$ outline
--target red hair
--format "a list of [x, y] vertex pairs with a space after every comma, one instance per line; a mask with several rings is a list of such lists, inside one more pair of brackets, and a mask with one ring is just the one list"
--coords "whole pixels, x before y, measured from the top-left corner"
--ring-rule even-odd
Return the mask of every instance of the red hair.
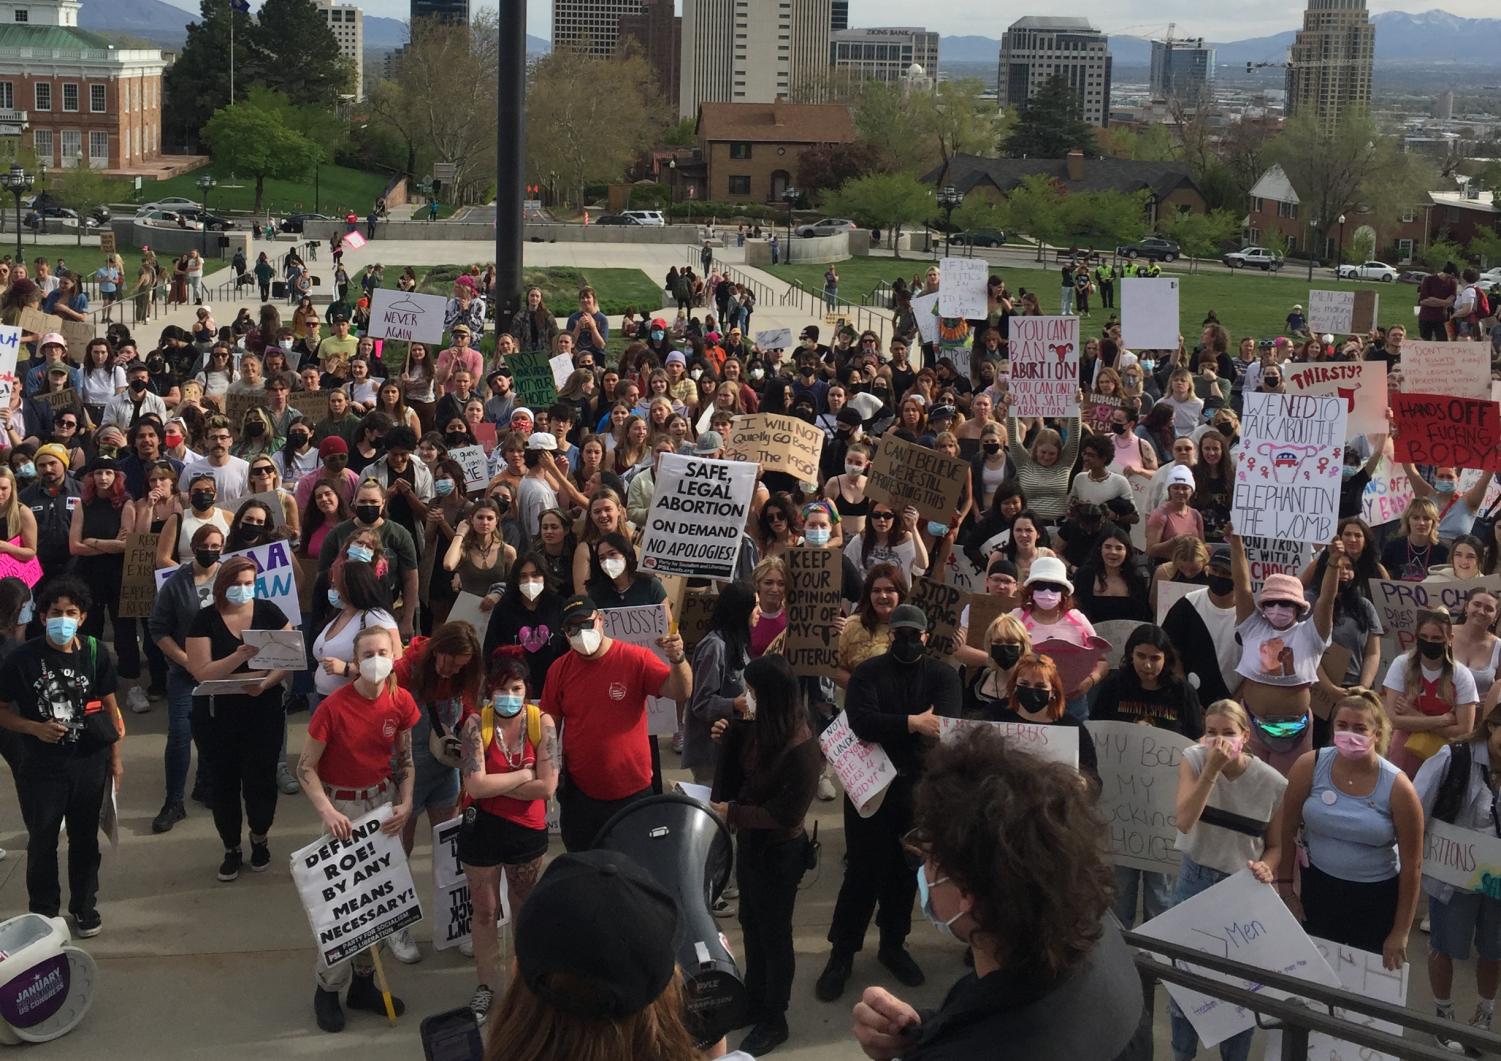
[[1061, 678], [1052, 659], [1044, 655], [1031, 653], [1022, 657], [1013, 668], [1008, 686], [1008, 703], [1014, 712], [1016, 708], [1016, 691], [1018, 679], [1023, 670], [1030, 668], [1039, 671], [1052, 690], [1052, 694], [1047, 710], [1047, 715], [1050, 721], [1057, 721], [1063, 717], [1066, 697]]
[[[114, 471], [115, 477], [107, 495], [112, 508], [120, 510], [128, 499], [123, 475], [118, 469], [107, 469]], [[92, 472], [85, 476], [81, 492], [82, 500], [86, 503], [95, 499], [98, 495], [95, 477]]]

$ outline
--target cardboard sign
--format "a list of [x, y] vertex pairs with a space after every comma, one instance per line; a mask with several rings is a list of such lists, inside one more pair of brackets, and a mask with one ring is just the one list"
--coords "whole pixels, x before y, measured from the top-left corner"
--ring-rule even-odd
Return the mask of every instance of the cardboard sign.
[[380, 828], [393, 814], [389, 802], [352, 822], [351, 838], [342, 842], [327, 834], [291, 855], [292, 875], [307, 914], [321, 960], [329, 967], [421, 920], [422, 912], [400, 837], [384, 834]]
[[973, 320], [986, 318], [988, 311], [989, 262], [981, 257], [963, 258], [947, 257], [940, 260], [941, 285], [938, 294], [938, 310], [943, 317]]
[[[290, 544], [285, 541], [277, 541], [253, 548], [224, 554], [221, 561], [243, 556], [254, 560], [256, 567], [255, 596], [260, 599], [267, 599], [278, 605], [293, 628], [300, 628], [301, 615], [294, 558]], [[172, 572], [169, 568], [166, 573], [169, 577]]]
[[652, 500], [642, 538], [640, 563], [642, 570], [727, 581], [732, 581], [756, 484], [757, 466], [751, 463], [666, 453], [660, 455]]
[[1008, 613], [1019, 606], [1019, 598], [1014, 596], [1004, 596], [982, 593], [972, 593], [969, 598], [969, 610], [965, 642], [970, 647], [988, 652], [989, 646], [987, 635], [990, 626], [999, 615]]
[[150, 615], [157, 591], [154, 579], [156, 545], [159, 534], [148, 532], [137, 532], [127, 535], [124, 553], [124, 566], [119, 597], [119, 613], [122, 617], [145, 618]]
[[553, 375], [554, 384], [559, 391], [563, 389], [575, 369], [572, 354], [562, 353], [549, 358], [549, 362]]
[[1011, 363], [1009, 390], [1012, 416], [1069, 417], [1078, 411], [1079, 369], [1079, 317], [1071, 316], [1020, 316], [1011, 318], [1009, 350]]
[[398, 289], [377, 288], [371, 297], [370, 321], [366, 334], [373, 338], [406, 341], [417, 341], [436, 344], [442, 342], [447, 299], [440, 295], [405, 292]]
[[1376, 327], [1379, 319], [1379, 295], [1374, 289], [1355, 290], [1310, 290], [1307, 319], [1310, 331], [1317, 333], [1348, 334], [1367, 334]]
[[307, 649], [303, 633], [298, 630], [266, 630], [248, 629], [243, 631], [242, 638], [245, 644], [257, 647], [259, 652], [246, 663], [249, 670], [267, 672], [275, 670], [302, 671], [307, 669]]
[[1394, 447], [1389, 438], [1384, 444], [1385, 451], [1362, 495], [1362, 518], [1373, 528], [1399, 519], [1413, 500], [1414, 495], [1411, 483], [1402, 467], [1392, 459]]
[[104, 229], [99, 234], [99, 248], [102, 255], [107, 256], [113, 255], [117, 253], [117, 248], [116, 235], [112, 229]]
[[1232, 518], [1237, 533], [1298, 541], [1326, 543], [1333, 537], [1337, 521], [1347, 415], [1345, 403], [1334, 397], [1253, 392], [1244, 395], [1240, 460], [1236, 469]]
[[[1476, 589], [1485, 589], [1501, 595], [1501, 575], [1489, 575], [1467, 580], [1440, 580], [1408, 581], [1368, 579], [1368, 588], [1383, 629], [1382, 658], [1388, 664], [1399, 655], [1412, 649], [1416, 640], [1417, 612], [1444, 607], [1453, 616], [1461, 616], [1469, 594]], [[1398, 576], [1402, 572], [1389, 572]]]
[[[1352, 657], [1351, 651], [1346, 647], [1332, 640], [1320, 661], [1319, 670], [1334, 686], [1343, 686], [1345, 675]], [[1320, 683], [1316, 682], [1310, 686], [1311, 707], [1316, 717], [1326, 720], [1331, 718], [1338, 698], [1331, 694]]]
[[1166, 581], [1156, 583], [1156, 619], [1158, 626], [1163, 623], [1167, 614], [1177, 602], [1194, 590], [1206, 588], [1193, 583], [1182, 583]]
[[490, 481], [488, 458], [482, 446], [472, 445], [449, 450], [449, 457], [459, 463], [464, 473], [463, 490], [467, 492], [483, 489]]
[[1493, 899], [1501, 899], [1501, 840], [1484, 832], [1459, 827], [1437, 819], [1430, 819], [1425, 825], [1423, 875], [1453, 886], [1461, 891], [1478, 893]]
[[796, 676], [831, 677], [837, 669], [838, 620], [841, 613], [842, 555], [835, 549], [803, 546], [786, 550], [783, 555], [788, 571], [787, 602], [788, 620], [782, 653]]
[[1401, 389], [1404, 393], [1431, 394], [1480, 399], [1488, 399], [1490, 395], [1490, 344], [1470, 341], [1438, 342], [1407, 339], [1403, 342], [1400, 359]]
[[18, 319], [18, 325], [25, 332], [35, 333], [38, 337], [53, 332], [61, 332], [62, 319], [55, 315], [46, 314], [36, 309], [21, 309]]
[[1102, 433], [1109, 430], [1114, 410], [1123, 406], [1125, 400], [1119, 395], [1111, 395], [1095, 392], [1087, 395], [1084, 405], [1080, 411], [1081, 416], [1088, 425]]
[[793, 343], [793, 333], [791, 328], [776, 328], [757, 331], [754, 336], [754, 347], [763, 352], [792, 349]]
[[907, 442], [889, 433], [880, 439], [880, 445], [869, 468], [865, 496], [872, 501], [886, 501], [900, 514], [901, 509], [909, 505], [916, 508], [922, 519], [948, 524], [953, 518], [970, 475], [969, 463], [957, 458], [950, 458], [933, 450]]
[[846, 712], [842, 711], [818, 738], [826, 760], [837, 775], [846, 794], [860, 816], [868, 818], [878, 810], [890, 785], [896, 776], [895, 768], [882, 746], [859, 740], [850, 728]]
[[1501, 471], [1501, 407], [1489, 399], [1452, 397], [1441, 394], [1404, 392], [1391, 395], [1395, 434], [1393, 440], [1396, 459], [1403, 462]]
[[253, 408], [266, 406], [269, 397], [263, 392], [230, 390], [225, 393], [223, 398], [225, 414], [237, 439], [241, 437], [246, 414]]
[[[1208, 954], [1320, 984], [1338, 986], [1338, 978], [1272, 886], [1258, 882], [1247, 868], [1138, 927], [1138, 934], [1198, 950]], [[1171, 983], [1165, 985], [1205, 1045], [1211, 1048], [1230, 1037], [1255, 1026], [1255, 1012]], [[1260, 984], [1189, 965], [1188, 969], [1204, 976], [1279, 998], [1287, 996]]]
[[45, 401], [54, 412], [66, 409], [71, 409], [79, 406], [76, 391], [70, 386], [57, 391], [44, 391], [36, 396]]
[[1120, 283], [1122, 342], [1132, 350], [1176, 350], [1179, 338], [1179, 281], [1176, 277], [1161, 276], [1152, 278], [1123, 277]]
[[1336, 397], [1345, 402], [1347, 411], [1346, 440], [1362, 435], [1378, 435], [1387, 433], [1386, 411], [1388, 404], [1387, 369], [1385, 363], [1380, 361], [1285, 364], [1283, 373], [1285, 392], [1289, 394], [1307, 394]]
[[947, 662], [960, 643], [958, 634], [962, 609], [967, 595], [960, 589], [926, 577], [916, 577], [913, 582], [907, 603], [922, 609], [928, 621], [928, 638], [925, 652], [930, 658]]
[[1121, 664], [1126, 643], [1138, 627], [1151, 624], [1129, 619], [1104, 621], [1094, 624], [1097, 635], [1110, 643], [1104, 657], [1111, 670], [1115, 670]]
[[66, 341], [69, 357], [77, 366], [84, 363], [88, 345], [98, 336], [95, 325], [88, 321], [77, 321], [60, 319], [60, 331]]
[[13, 325], [0, 325], [0, 376], [15, 377], [21, 348], [21, 327]]
[[1059, 763], [1078, 769], [1080, 728], [1070, 725], [1049, 725], [997, 722], [980, 719], [962, 719], [939, 716], [940, 741], [947, 743], [963, 740], [969, 734], [987, 726], [991, 732], [999, 733], [1014, 749], [1024, 751], [1046, 761]]
[[912, 297], [911, 303], [912, 309], [917, 324], [921, 341], [926, 344], [939, 342], [940, 337], [939, 292]]
[[822, 429], [791, 416], [771, 414], [751, 414], [734, 416], [724, 451], [725, 460], [750, 462], [761, 466], [762, 471], [782, 472], [793, 476], [801, 482], [815, 483], [819, 481], [819, 460], [826, 436]]
[[1247, 536], [1242, 539], [1246, 551], [1253, 593], [1259, 592], [1269, 574], [1284, 573], [1297, 576], [1312, 558], [1313, 548], [1310, 543], [1280, 540], [1257, 536]]
[[513, 353], [506, 356], [506, 365], [511, 369], [513, 376], [512, 382], [518, 404], [536, 410], [545, 410], [557, 400], [558, 389], [554, 381], [549, 353], [542, 351]]
[[1176, 873], [1178, 865], [1176, 814], [1177, 775], [1183, 752], [1196, 742], [1169, 730], [1119, 721], [1088, 721], [1086, 727], [1095, 744], [1102, 787], [1097, 806], [1106, 823], [1114, 864], [1154, 872]]
[[[669, 631], [670, 608], [666, 602], [653, 605], [600, 609], [600, 613], [604, 618], [604, 632], [608, 637], [645, 648], [665, 662], [666, 654], [656, 643], [658, 638], [666, 636]], [[677, 730], [676, 701], [656, 696], [648, 696], [646, 704], [648, 733], [652, 735], [670, 735]]]

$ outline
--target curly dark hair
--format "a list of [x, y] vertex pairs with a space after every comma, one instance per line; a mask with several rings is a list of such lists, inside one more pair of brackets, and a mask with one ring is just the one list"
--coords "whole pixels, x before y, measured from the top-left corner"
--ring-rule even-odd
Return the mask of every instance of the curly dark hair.
[[1104, 846], [1105, 827], [1075, 769], [1011, 749], [1001, 736], [978, 732], [962, 741], [937, 745], [928, 755], [925, 773], [916, 790], [913, 841], [939, 869], [973, 897], [971, 941], [980, 936], [1024, 982], [1051, 982], [1080, 965], [1102, 935], [1102, 920], [1114, 900], [1114, 874]]

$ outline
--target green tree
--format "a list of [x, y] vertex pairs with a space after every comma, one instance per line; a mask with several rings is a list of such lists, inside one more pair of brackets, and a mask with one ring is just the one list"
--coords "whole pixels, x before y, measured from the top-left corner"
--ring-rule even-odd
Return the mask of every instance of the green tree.
[[[78, 213], [81, 223], [95, 207], [112, 202], [120, 202], [128, 196], [124, 182], [106, 177], [101, 170], [81, 166], [77, 168], [55, 171], [52, 175], [53, 192], [61, 202]], [[80, 223], [76, 230], [77, 242], [81, 245], [85, 227]]]
[[255, 212], [260, 213], [265, 181], [268, 177], [293, 180], [305, 177], [322, 157], [322, 149], [311, 139], [287, 125], [282, 111], [247, 102], [219, 109], [205, 126], [203, 133], [216, 169], [255, 177]]
[[1059, 204], [1059, 216], [1062, 235], [1069, 243], [1089, 247], [1103, 245], [1111, 247], [1140, 238], [1147, 230], [1145, 193], [1123, 193], [1110, 191], [1063, 194]]
[[1094, 131], [1097, 147], [1106, 156], [1115, 158], [1146, 161], [1170, 161], [1180, 158], [1180, 149], [1166, 125], [1152, 124], [1140, 133], [1121, 128], [1110, 128]]
[[1493, 228], [1478, 229], [1470, 239], [1468, 248], [1471, 256], [1475, 259], [1482, 270], [1501, 264], [1501, 233], [1497, 233]]
[[1197, 272], [1202, 258], [1215, 258], [1222, 246], [1236, 237], [1240, 228], [1239, 218], [1229, 210], [1217, 210], [1202, 214], [1190, 212], [1173, 214], [1160, 226], [1165, 235], [1179, 243], [1181, 250], [1190, 260], [1190, 272]]
[[874, 174], [847, 182], [843, 187], [824, 196], [822, 209], [832, 215], [848, 217], [866, 227], [881, 229], [889, 234], [890, 246], [897, 247], [903, 224], [921, 221], [933, 215], [934, 205], [930, 188], [916, 178], [902, 174]]
[[1019, 117], [1005, 142], [1005, 153], [1012, 158], [1063, 158], [1071, 150], [1080, 150], [1087, 155], [1096, 153], [1094, 131], [1083, 119], [1081, 101], [1077, 92], [1059, 75], [1055, 74], [1048, 79], [1020, 109]]
[[234, 27], [234, 48], [237, 92], [241, 94], [256, 81], [263, 64], [252, 32], [254, 24], [250, 16], [236, 10], [224, 0], [201, 0], [201, 18], [187, 25], [185, 43], [163, 75], [162, 149], [197, 151], [202, 145], [202, 129], [217, 108], [230, 103], [229, 46], [231, 19]]
[[285, 93], [293, 105], [332, 108], [340, 95], [354, 92], [354, 64], [340, 55], [338, 42], [323, 10], [310, 0], [265, 0], [258, 13], [253, 35], [254, 44], [261, 57], [257, 80], [264, 87]]
[[883, 170], [879, 149], [866, 141], [857, 141], [847, 144], [815, 144], [804, 150], [797, 161], [796, 187], [806, 194], [813, 195], [820, 192], [839, 188], [849, 181]]
[[920, 175], [937, 166], [942, 170], [957, 153], [993, 157], [1009, 126], [1010, 116], [997, 111], [993, 102], [982, 99], [985, 89], [979, 80], [943, 81], [933, 91], [904, 91], [900, 86], [879, 82], [864, 83], [852, 105], [852, 118], [858, 135], [877, 149], [885, 170]]
[[1417, 259], [1428, 271], [1439, 272], [1447, 262], [1459, 263], [1465, 260], [1465, 249], [1446, 235], [1442, 238], [1434, 240], [1421, 250], [1414, 253]]
[[1066, 227], [1063, 210], [1064, 195], [1055, 183], [1046, 175], [1036, 174], [1027, 178], [1010, 192], [1007, 198], [1008, 208], [1018, 227], [1022, 228], [1037, 241], [1037, 261], [1043, 261], [1045, 246], [1061, 242], [1066, 236]]
[[1008, 203], [997, 195], [993, 189], [981, 188], [968, 193], [953, 214], [954, 231], [970, 231], [990, 229], [998, 230], [1009, 234], [1014, 223], [1014, 214]]
[[696, 117], [685, 117], [668, 127], [662, 135], [661, 141], [668, 146], [691, 147], [697, 142]]

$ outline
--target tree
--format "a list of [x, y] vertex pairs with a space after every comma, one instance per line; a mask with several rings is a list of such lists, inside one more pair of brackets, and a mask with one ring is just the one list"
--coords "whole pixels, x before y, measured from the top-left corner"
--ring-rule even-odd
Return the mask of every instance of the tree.
[[1097, 245], [1114, 246], [1140, 238], [1147, 231], [1146, 212], [1146, 193], [1124, 193], [1111, 191], [1065, 193], [1061, 196], [1058, 211], [1062, 235], [1069, 243], [1091, 247]]
[[1414, 256], [1431, 272], [1439, 272], [1447, 264], [1465, 261], [1465, 249], [1447, 236], [1434, 240]]
[[1065, 226], [1062, 208], [1064, 196], [1060, 188], [1047, 175], [1035, 174], [1028, 177], [1008, 194], [1008, 208], [1018, 224], [1037, 240], [1037, 261], [1043, 261], [1045, 245], [1059, 243], [1065, 237]]
[[246, 102], [218, 109], [202, 131], [216, 168], [255, 178], [254, 212], [260, 213], [265, 178], [298, 179], [306, 176], [322, 155], [322, 149], [311, 139], [287, 125], [284, 111]]
[[80, 222], [76, 229], [77, 241], [80, 246], [84, 232], [84, 221], [91, 210], [100, 205], [123, 200], [127, 197], [124, 182], [105, 177], [100, 170], [82, 166], [55, 172], [52, 179], [54, 193], [61, 202], [78, 213]]
[[1198, 272], [1199, 259], [1215, 257], [1222, 246], [1236, 237], [1240, 229], [1240, 222], [1235, 213], [1227, 210], [1218, 210], [1203, 214], [1190, 212], [1173, 214], [1161, 226], [1164, 234], [1178, 243], [1184, 255], [1190, 259], [1190, 272]]
[[185, 43], [174, 61], [165, 71], [163, 83], [162, 133], [164, 149], [195, 150], [201, 146], [201, 131], [216, 109], [230, 103], [230, 79], [228, 62], [231, 18], [234, 28], [237, 91], [243, 92], [245, 87], [255, 82], [262, 64], [252, 32], [254, 24], [250, 16], [237, 10], [223, 0], [201, 0], [201, 19], [188, 24]]
[[993, 102], [982, 99], [984, 88], [978, 80], [944, 81], [931, 91], [905, 91], [901, 86], [871, 81], [862, 86], [852, 106], [852, 117], [858, 136], [875, 147], [886, 171], [924, 174], [936, 164], [944, 168], [956, 153], [993, 157], [1009, 126], [1009, 116], [998, 112]]
[[1475, 259], [1482, 270], [1501, 264], [1501, 236], [1494, 229], [1480, 228], [1471, 237], [1468, 248], [1471, 256]]
[[1146, 161], [1170, 161], [1179, 157], [1179, 151], [1167, 126], [1153, 123], [1140, 133], [1121, 128], [1110, 128], [1098, 130], [1094, 133], [1097, 145], [1102, 154], [1115, 158]]
[[256, 77], [260, 85], [285, 94], [294, 106], [313, 105], [332, 108], [340, 95], [354, 92], [355, 78], [353, 63], [341, 56], [337, 39], [328, 24], [326, 14], [310, 0], [266, 0], [260, 8], [253, 34], [254, 45], [261, 58]]
[[1087, 155], [1096, 153], [1094, 131], [1083, 119], [1081, 101], [1078, 94], [1061, 75], [1053, 74], [1021, 108], [1019, 117], [1005, 142], [1005, 153], [1012, 158], [1063, 158], [1072, 150], [1078, 149]]
[[864, 226], [889, 231], [891, 246], [897, 246], [902, 226], [907, 223], [920, 221], [932, 216], [934, 205], [930, 188], [915, 178], [902, 174], [875, 174], [849, 181], [838, 190], [825, 195], [822, 208], [831, 215], [849, 217]]
[[992, 188], [976, 188], [968, 193], [953, 214], [954, 231], [996, 230], [1009, 233], [1014, 225], [1014, 214], [1009, 204]]
[[808, 194], [839, 188], [847, 182], [883, 170], [879, 149], [866, 141], [857, 141], [847, 144], [816, 144], [803, 151], [799, 158], [796, 175], [797, 188]]
[[668, 127], [661, 136], [662, 142], [668, 146], [685, 147], [691, 147], [696, 143], [697, 135], [696, 127], [697, 123], [695, 117], [685, 117]]

